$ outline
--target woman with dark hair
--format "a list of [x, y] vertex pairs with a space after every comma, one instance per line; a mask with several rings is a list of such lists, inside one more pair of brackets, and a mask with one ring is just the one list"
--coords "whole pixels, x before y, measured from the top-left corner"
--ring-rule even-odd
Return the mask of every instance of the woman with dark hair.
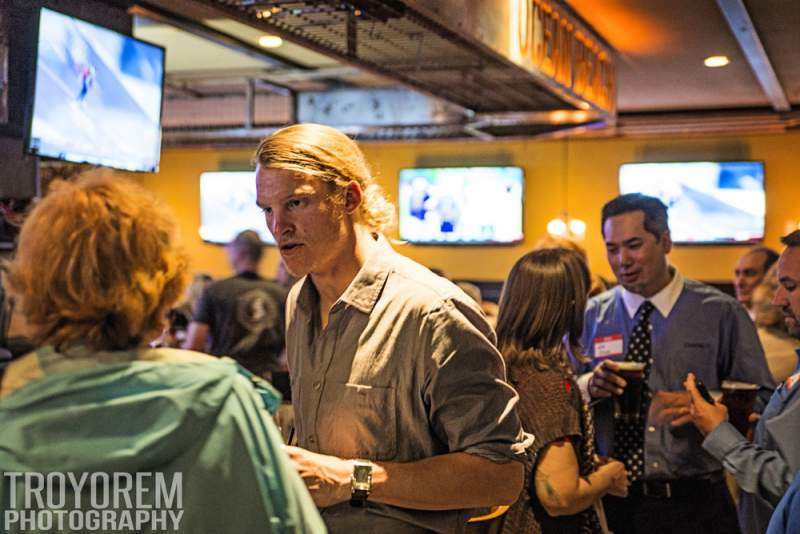
[[526, 471], [526, 488], [517, 503], [506, 513], [504, 532], [583, 533], [604, 532], [601, 505], [601, 498], [607, 494], [625, 496], [629, 485], [624, 465], [615, 459], [603, 463], [594, 452], [594, 435], [590, 409], [583, 401], [575, 380], [574, 365], [581, 358], [579, 342], [583, 326], [583, 315], [590, 283], [588, 267], [578, 252], [562, 248], [533, 251], [520, 258], [512, 269], [503, 289], [497, 326], [498, 346], [508, 366], [509, 382], [520, 392], [519, 413], [524, 429], [535, 436]]

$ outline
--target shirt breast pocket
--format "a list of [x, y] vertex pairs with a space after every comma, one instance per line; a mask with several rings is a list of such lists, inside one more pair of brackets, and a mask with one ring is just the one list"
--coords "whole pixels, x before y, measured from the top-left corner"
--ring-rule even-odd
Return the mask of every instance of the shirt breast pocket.
[[703, 381], [709, 389], [719, 389], [719, 379], [717, 371], [716, 350], [711, 342], [699, 340], [697, 341], [684, 341], [679, 345], [679, 349], [671, 360], [672, 372], [669, 376], [677, 382], [670, 385], [674, 389], [683, 389], [683, 381], [689, 372], [694, 373], [697, 378]]
[[[395, 388], [349, 383], [331, 383], [336, 390], [334, 394], [337, 399], [336, 408], [325, 414], [326, 423], [322, 425], [327, 431], [327, 439], [321, 443], [325, 449], [331, 449], [332, 453], [347, 458], [362, 458], [374, 460], [391, 460], [397, 455], [396, 404], [396, 395]], [[326, 441], [332, 446], [325, 446]]]

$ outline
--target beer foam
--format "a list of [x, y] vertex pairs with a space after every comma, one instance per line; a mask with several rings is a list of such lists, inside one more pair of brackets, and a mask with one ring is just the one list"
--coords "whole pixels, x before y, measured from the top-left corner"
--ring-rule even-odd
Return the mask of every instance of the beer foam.
[[759, 386], [756, 384], [749, 383], [731, 380], [724, 380], [720, 386], [724, 389], [753, 390], [757, 390]]
[[643, 362], [622, 361], [618, 362], [615, 362], [618, 367], [619, 371], [633, 372], [644, 371], [646, 364]]

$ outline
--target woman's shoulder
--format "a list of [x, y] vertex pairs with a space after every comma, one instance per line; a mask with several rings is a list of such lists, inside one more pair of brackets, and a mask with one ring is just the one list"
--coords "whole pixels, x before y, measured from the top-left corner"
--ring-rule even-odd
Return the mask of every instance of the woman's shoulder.
[[509, 372], [509, 378], [512, 385], [519, 392], [521, 405], [534, 404], [540, 407], [550, 405], [562, 406], [566, 404], [573, 405], [579, 400], [580, 396], [576, 383], [571, 376], [558, 369], [547, 368], [539, 370], [532, 365], [527, 365], [523, 368], [517, 369], [512, 368]]
[[170, 363], [206, 363], [220, 361], [218, 357], [194, 351], [182, 349], [160, 347], [158, 348], [148, 348], [140, 350], [137, 360], [144, 361]]
[[36, 354], [32, 352], [10, 361], [4, 371], [0, 385], [0, 398], [6, 397], [29, 383], [40, 379], [44, 376]]

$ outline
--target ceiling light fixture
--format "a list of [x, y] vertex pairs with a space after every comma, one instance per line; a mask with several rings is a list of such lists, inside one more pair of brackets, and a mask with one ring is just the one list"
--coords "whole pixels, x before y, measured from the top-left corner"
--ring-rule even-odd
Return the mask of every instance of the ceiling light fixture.
[[710, 56], [704, 59], [704, 66], [712, 68], [723, 67], [729, 64], [730, 62], [728, 57], [723, 55], [717, 56]]
[[259, 46], [266, 48], [276, 48], [282, 45], [283, 41], [280, 37], [273, 35], [262, 35], [258, 40]]

